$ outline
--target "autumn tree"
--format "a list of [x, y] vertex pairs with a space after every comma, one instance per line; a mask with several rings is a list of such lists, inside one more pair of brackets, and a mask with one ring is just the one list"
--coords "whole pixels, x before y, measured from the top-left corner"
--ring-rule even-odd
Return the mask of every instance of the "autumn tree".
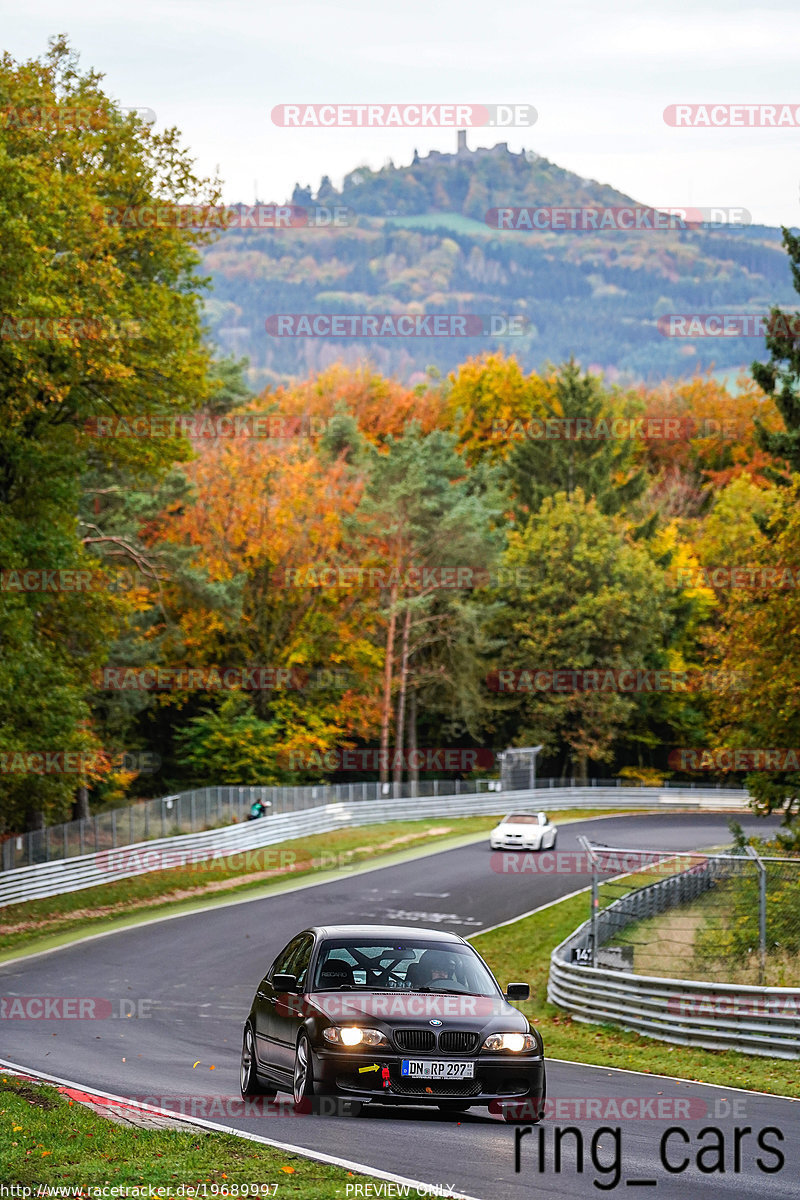
[[570, 496], [562, 492], [544, 499], [523, 529], [511, 531], [503, 565], [506, 581], [503, 607], [494, 632], [503, 641], [492, 670], [526, 671], [506, 693], [515, 728], [513, 739], [519, 745], [542, 743], [553, 756], [564, 746], [578, 776], [586, 778], [589, 762], [610, 762], [614, 745], [633, 715], [635, 699], [618, 691], [581, 690], [562, 692], [537, 691], [531, 681], [536, 670], [630, 669], [660, 666], [658, 652], [668, 639], [673, 618], [669, 610], [667, 573], [657, 565], [647, 547], [630, 536], [629, 526], [621, 517], [604, 513], [597, 501], [578, 488]]
[[[197, 177], [175, 129], [157, 135], [134, 114], [125, 115], [104, 92], [97, 72], [82, 73], [64, 38], [57, 38], [43, 59], [18, 64], [7, 54], [0, 59], [0, 234], [5, 266], [0, 277], [0, 556], [6, 569], [99, 568], [112, 543], [101, 529], [78, 525], [83, 477], [122, 466], [152, 485], [187, 448], [182, 439], [96, 441], [86, 423], [127, 414], [172, 414], [201, 406], [208, 393], [208, 351], [203, 342], [197, 233], [172, 225], [122, 223], [113, 214], [153, 203], [215, 200], [215, 186]], [[102, 732], [92, 728], [91, 681], [126, 613], [110, 594], [0, 593], [0, 720], [4, 749], [18, 751], [102, 749]], [[80, 777], [64, 774], [2, 778], [3, 821], [7, 828], [67, 816]]]

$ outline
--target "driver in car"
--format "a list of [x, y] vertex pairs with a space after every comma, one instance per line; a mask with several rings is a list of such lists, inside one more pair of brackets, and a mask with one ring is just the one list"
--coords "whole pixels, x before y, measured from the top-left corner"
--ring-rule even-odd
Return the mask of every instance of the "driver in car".
[[453, 958], [444, 951], [429, 950], [424, 952], [415, 966], [414, 975], [414, 985], [419, 986], [428, 986], [438, 980], [451, 979], [456, 981], [456, 964]]

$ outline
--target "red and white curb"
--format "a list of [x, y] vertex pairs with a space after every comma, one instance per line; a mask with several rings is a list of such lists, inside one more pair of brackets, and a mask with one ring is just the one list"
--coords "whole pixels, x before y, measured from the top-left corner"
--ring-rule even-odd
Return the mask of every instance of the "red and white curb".
[[453, 1190], [447, 1185], [416, 1180], [333, 1155], [293, 1145], [196, 1117], [189, 1117], [179, 1112], [161, 1108], [96, 1089], [88, 1090], [81, 1084], [0, 1059], [0, 1068], [7, 1073], [31, 1082], [40, 1082], [57, 1085], [58, 1090], [76, 1102], [109, 1109], [117, 1107], [149, 1115], [177, 1120], [186, 1125], [235, 1136], [249, 1141], [268, 1146], [314, 1161], [330, 1164], [360, 1174], [415, 1190], [418, 1196], [437, 1196], [452, 1200], [479, 1200], [479, 1198]]

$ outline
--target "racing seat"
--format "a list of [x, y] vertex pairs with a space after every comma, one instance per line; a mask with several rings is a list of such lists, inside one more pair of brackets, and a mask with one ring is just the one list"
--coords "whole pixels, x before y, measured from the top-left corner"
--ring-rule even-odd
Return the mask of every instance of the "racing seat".
[[406, 986], [413, 988], [428, 985], [431, 981], [430, 976], [432, 972], [419, 962], [410, 963], [406, 971], [405, 980]]
[[333, 988], [344, 985], [354, 985], [353, 968], [344, 961], [330, 959], [322, 966], [319, 976], [318, 987], [323, 988]]

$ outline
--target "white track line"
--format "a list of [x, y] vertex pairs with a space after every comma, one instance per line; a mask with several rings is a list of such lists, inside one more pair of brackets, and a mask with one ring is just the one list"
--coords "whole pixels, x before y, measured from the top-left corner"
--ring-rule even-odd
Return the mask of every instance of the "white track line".
[[547, 1056], [546, 1062], [556, 1063], [578, 1067], [585, 1069], [632, 1074], [646, 1078], [661, 1079], [688, 1084], [694, 1086], [702, 1086], [716, 1088], [720, 1090], [739, 1092], [746, 1095], [786, 1100], [795, 1103], [800, 1103], [800, 1097], [758, 1091], [720, 1084], [706, 1082], [652, 1072], [645, 1072], [610, 1066], [602, 1066], [569, 1060], [558, 1059]]
[[[293, 884], [266, 885], [264, 890], [249, 895], [235, 896], [205, 904], [201, 902], [191, 908], [149, 916], [145, 914], [128, 924], [67, 940], [55, 946], [5, 959], [0, 956], [0, 969], [102, 938], [114, 936], [149, 925], [267, 899], [333, 883], [349, 878], [399, 866], [454, 849], [461, 849], [485, 840], [489, 831], [475, 835], [459, 846], [442, 847], [432, 846], [420, 848], [420, 853], [396, 862], [338, 868], [330, 872], [322, 872], [323, 878], [302, 879]], [[561, 823], [567, 824], [605, 820], [630, 814], [630, 809], [604, 816], [569, 818]], [[633, 815], [652, 816], [658, 810], [646, 811], [636, 810]]]
[[46, 1074], [36, 1069], [0, 1060], [0, 1068], [8, 1070], [12, 1074], [16, 1072], [50, 1083], [72, 1088], [89, 1096], [94, 1096], [118, 1102], [127, 1107], [162, 1116], [177, 1117], [186, 1123], [216, 1132], [231, 1134], [240, 1138], [283, 1150], [311, 1160], [326, 1163], [418, 1190], [418, 1195], [433, 1194], [444, 1195], [455, 1200], [480, 1200], [463, 1193], [449, 1190], [449, 1185], [437, 1184], [416, 1180], [328, 1154], [299, 1147], [195, 1117], [188, 1118], [185, 1114], [135, 1101], [72, 1081]]

